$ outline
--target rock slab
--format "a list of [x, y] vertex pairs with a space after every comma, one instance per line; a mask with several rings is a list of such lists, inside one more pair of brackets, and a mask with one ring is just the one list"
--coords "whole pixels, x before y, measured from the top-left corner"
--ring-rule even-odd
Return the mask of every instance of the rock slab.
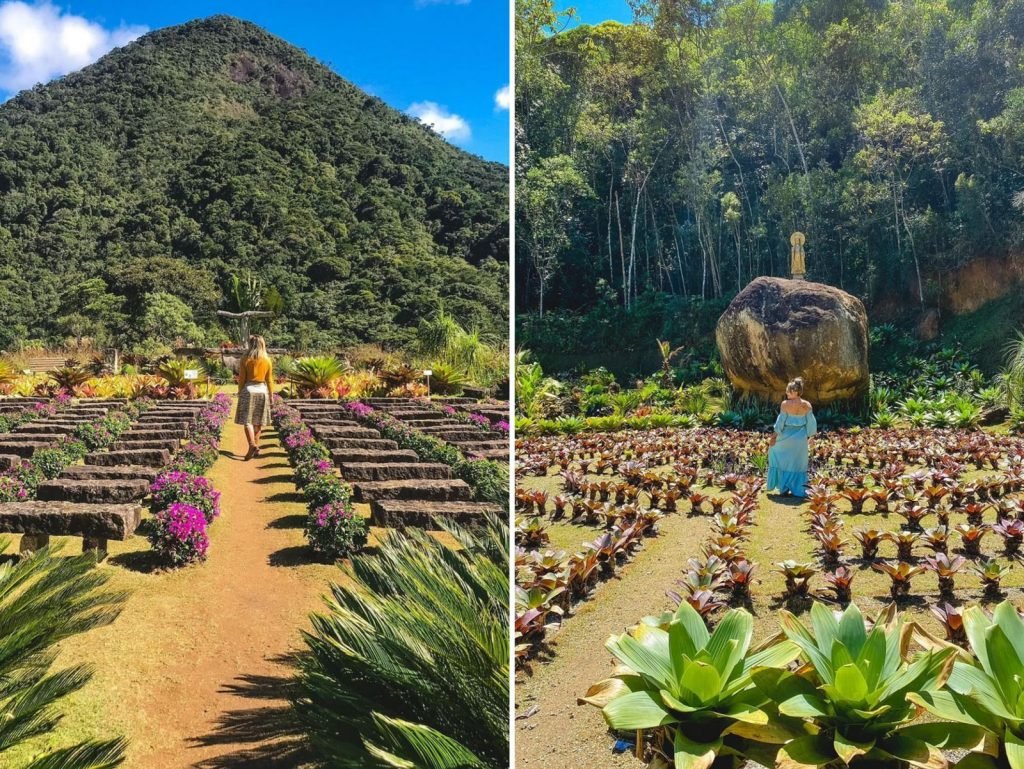
[[805, 386], [804, 396], [816, 406], [857, 399], [865, 395], [869, 387], [867, 314], [860, 300], [835, 287], [808, 281], [758, 277], [738, 294], [717, 322], [716, 341], [724, 369], [734, 388], [742, 394], [777, 400], [784, 398], [786, 383], [798, 376], [803, 377]]

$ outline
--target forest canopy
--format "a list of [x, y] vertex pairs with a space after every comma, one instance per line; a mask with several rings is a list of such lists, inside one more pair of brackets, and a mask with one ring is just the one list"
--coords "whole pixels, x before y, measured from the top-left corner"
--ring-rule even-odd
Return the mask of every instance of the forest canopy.
[[[516, 54], [517, 306], [529, 344], [558, 346], [566, 334], [536, 317], [549, 310], [630, 313], [666, 305], [660, 296], [709, 300], [730, 296], [758, 275], [789, 275], [789, 234], [798, 229], [807, 236], [808, 278], [836, 285], [862, 298], [870, 308], [893, 296], [909, 310], [935, 305], [941, 273], [977, 257], [1016, 253], [1024, 239], [1024, 12], [1023, 0], [630, 0], [634, 24], [573, 25], [572, 12], [548, 0], [517, 0]], [[608, 340], [591, 333], [597, 347]]]
[[191, 343], [216, 344], [228, 337], [215, 312], [230, 305], [231, 281], [240, 274], [259, 282], [281, 313], [268, 330], [274, 344], [310, 351], [369, 341], [396, 347], [410, 342], [418, 322], [443, 308], [464, 326], [503, 340], [507, 335], [508, 233], [507, 168], [470, 155], [446, 143], [429, 129], [348, 83], [305, 53], [248, 22], [217, 16], [150, 33], [77, 73], [21, 93], [0, 107], [0, 345], [5, 350], [34, 339], [49, 344], [86, 337], [101, 345], [159, 347], [175, 337]]

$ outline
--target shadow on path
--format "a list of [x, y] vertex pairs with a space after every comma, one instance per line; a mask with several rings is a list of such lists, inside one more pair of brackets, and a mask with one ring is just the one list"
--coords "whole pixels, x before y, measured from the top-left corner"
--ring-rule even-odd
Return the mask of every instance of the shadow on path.
[[291, 567], [308, 564], [325, 562], [322, 557], [318, 556], [308, 545], [301, 545], [282, 548], [270, 554], [268, 558], [268, 562], [271, 566], [278, 567]]
[[292, 515], [286, 515], [267, 522], [267, 528], [276, 529], [299, 529], [303, 528], [306, 522], [306, 516], [301, 514], [296, 514]]
[[[221, 693], [252, 701], [253, 706], [228, 711], [221, 715], [212, 733], [189, 740], [193, 747], [238, 746], [232, 752], [202, 760], [194, 765], [198, 769], [295, 769], [311, 764], [313, 758], [308, 748], [299, 723], [287, 701], [294, 694], [296, 685], [290, 675], [243, 675], [222, 686]], [[296, 663], [293, 655], [275, 657], [272, 662], [284, 666], [290, 672]]]

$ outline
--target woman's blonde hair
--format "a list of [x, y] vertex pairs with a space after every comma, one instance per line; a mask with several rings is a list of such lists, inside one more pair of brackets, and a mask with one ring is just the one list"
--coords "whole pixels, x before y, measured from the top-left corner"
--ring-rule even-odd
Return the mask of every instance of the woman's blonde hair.
[[787, 384], [787, 392], [794, 392], [798, 395], [802, 395], [804, 387], [804, 383], [802, 377], [797, 377]]
[[266, 343], [263, 337], [258, 335], [251, 335], [249, 339], [249, 345], [247, 355], [250, 359], [268, 359], [269, 356], [267, 352]]

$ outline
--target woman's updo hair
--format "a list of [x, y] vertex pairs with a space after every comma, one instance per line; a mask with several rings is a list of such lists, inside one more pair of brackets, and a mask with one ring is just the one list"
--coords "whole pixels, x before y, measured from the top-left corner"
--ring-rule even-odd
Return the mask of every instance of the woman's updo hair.
[[787, 392], [794, 392], [798, 395], [802, 396], [804, 385], [802, 377], [797, 377], [787, 384]]

